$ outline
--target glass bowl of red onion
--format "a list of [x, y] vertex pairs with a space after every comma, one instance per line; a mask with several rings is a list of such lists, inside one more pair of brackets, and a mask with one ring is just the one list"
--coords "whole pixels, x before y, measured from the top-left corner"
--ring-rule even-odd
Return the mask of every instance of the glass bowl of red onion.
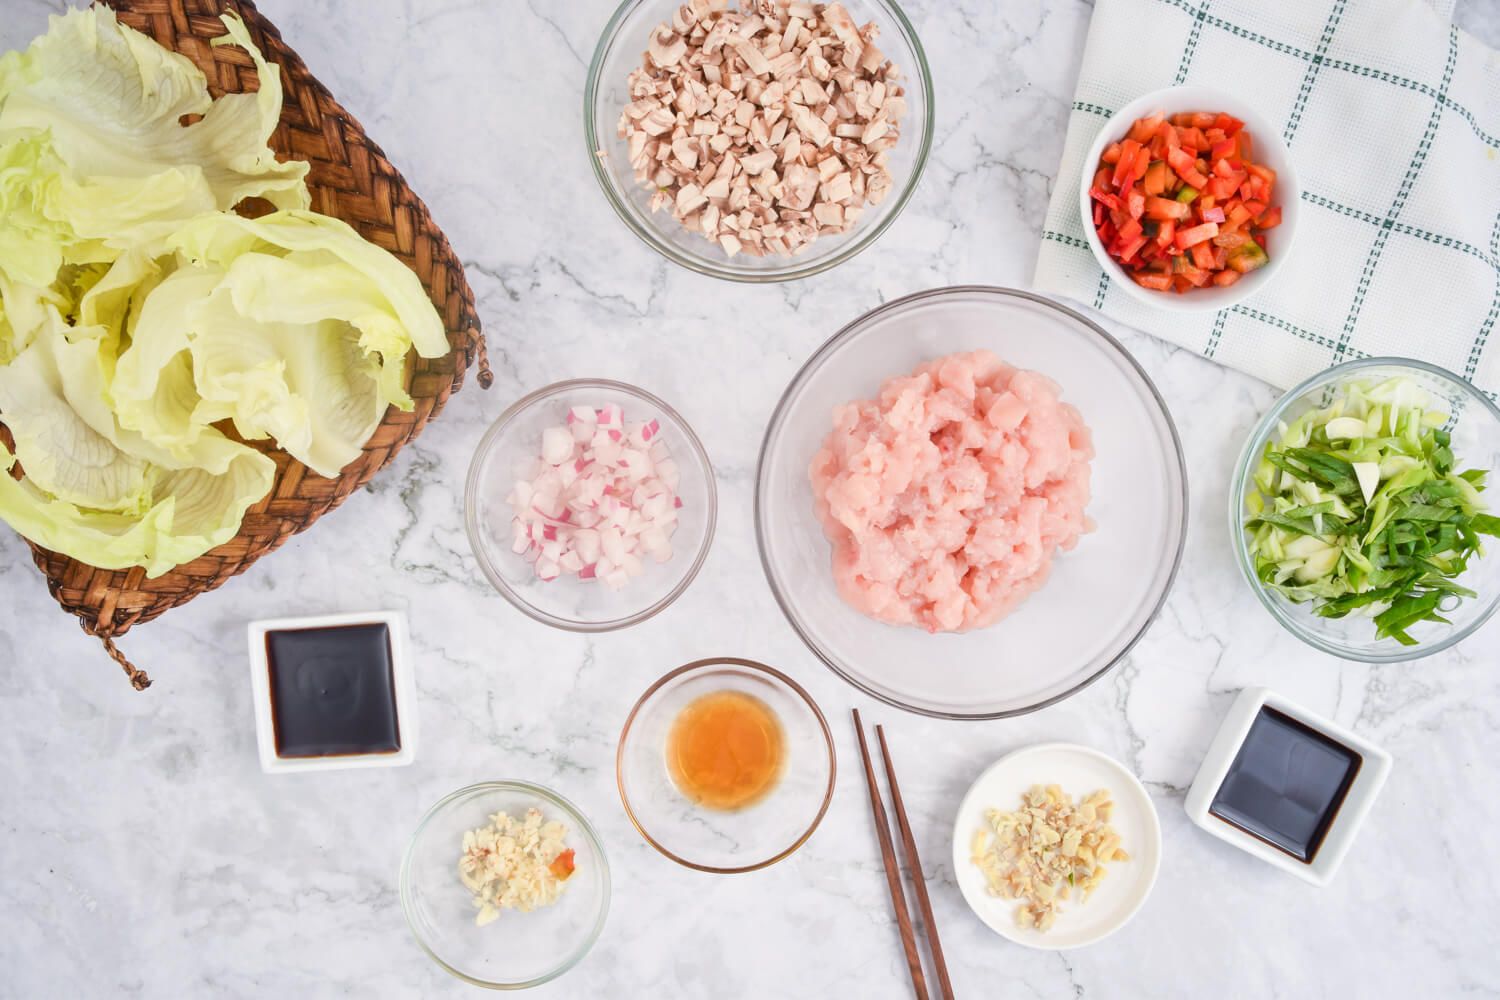
[[689, 587], [708, 555], [716, 525], [717, 499], [714, 471], [700, 441], [686, 421], [661, 399], [637, 387], [600, 378], [557, 382], [523, 397], [500, 416], [481, 441], [469, 471], [466, 490], [466, 525], [475, 556], [484, 575], [504, 597], [532, 619], [566, 630], [591, 634], [618, 629], [644, 621], [666, 608]]

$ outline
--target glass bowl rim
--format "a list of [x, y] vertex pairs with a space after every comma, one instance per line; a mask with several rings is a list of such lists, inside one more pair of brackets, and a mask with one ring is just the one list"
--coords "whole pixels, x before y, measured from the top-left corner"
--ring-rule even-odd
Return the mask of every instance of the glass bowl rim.
[[594, 109], [598, 98], [606, 55], [617, 43], [626, 18], [653, 0], [623, 0], [606, 24], [592, 54], [583, 95], [584, 113], [584, 141], [591, 169], [613, 211], [637, 238], [668, 260], [698, 274], [741, 283], [764, 284], [802, 279], [822, 273], [848, 261], [869, 247], [899, 218], [915, 193], [929, 160], [934, 140], [936, 104], [931, 70], [924, 48], [914, 26], [896, 0], [866, 0], [889, 16], [917, 59], [917, 73], [926, 96], [922, 124], [922, 136], [910, 176], [897, 193], [889, 213], [874, 225], [853, 230], [856, 234], [844, 248], [826, 258], [798, 265], [795, 255], [784, 268], [751, 270], [711, 260], [706, 255], [686, 252], [657, 237], [651, 227], [643, 225], [634, 217], [605, 167], [595, 138], [599, 125]]
[[[1155, 384], [1141, 364], [1118, 339], [1088, 317], [1044, 295], [1010, 287], [969, 284], [920, 291], [885, 302], [848, 323], [821, 345], [794, 375], [774, 409], [763, 438], [757, 465], [753, 512], [757, 546], [767, 582], [788, 623], [811, 652], [841, 679], [874, 699], [901, 710], [928, 717], [956, 721], [985, 721], [1015, 717], [1036, 712], [1076, 695], [1125, 660], [1159, 616], [1175, 586], [1185, 553], [1191, 508], [1186, 458], [1173, 414]], [[1113, 658], [1073, 687], [1028, 706], [996, 712], [954, 712], [915, 706], [880, 692], [849, 674], [809, 638], [791, 609], [772, 570], [764, 528], [762, 487], [772, 435], [781, 425], [792, 394], [845, 343], [876, 318], [890, 311], [931, 300], [974, 293], [1028, 301], [1059, 313], [1087, 328], [1125, 361], [1141, 381], [1164, 420], [1180, 481], [1181, 516], [1176, 525], [1176, 545], [1162, 591], [1137, 631]]]
[[[465, 487], [465, 525], [471, 548], [483, 574], [493, 587], [515, 607], [534, 620], [562, 630], [582, 634], [596, 634], [627, 628], [652, 618], [674, 603], [696, 579], [711, 550], [717, 527], [717, 476], [706, 450], [690, 424], [674, 409], [652, 393], [631, 384], [604, 378], [577, 378], [555, 382], [528, 393], [505, 410], [490, 426], [477, 446], [470, 464]], [[534, 405], [563, 393], [588, 388], [601, 388], [620, 392], [634, 397], [665, 415], [677, 426], [706, 470], [707, 520], [704, 539], [691, 565], [674, 588], [653, 605], [631, 615], [602, 622], [584, 622], [552, 615], [524, 600], [495, 570], [484, 549], [479, 533], [477, 498], [481, 470], [495, 442], [517, 417]]]
[[[787, 674], [760, 662], [738, 657], [721, 656], [696, 660], [671, 670], [652, 683], [635, 702], [622, 728], [616, 753], [616, 783], [627, 817], [643, 839], [665, 857], [689, 869], [710, 874], [743, 874], [767, 868], [795, 854], [814, 834], [827, 814], [836, 788], [838, 765], [836, 748], [830, 727], [821, 709], [806, 689]], [[625, 778], [625, 750], [635, 723], [645, 705], [664, 687], [680, 677], [716, 666], [731, 666], [766, 674], [774, 685], [785, 687], [800, 698], [819, 725], [829, 761], [829, 775], [820, 806], [810, 825], [791, 844], [767, 859], [746, 865], [725, 867], [700, 864], [674, 853], [648, 833], [636, 814], [626, 789]]]
[[[542, 785], [522, 780], [492, 780], [474, 783], [452, 791], [433, 804], [422, 816], [408, 841], [402, 860], [399, 877], [399, 892], [404, 917], [413, 936], [424, 952], [443, 969], [458, 979], [483, 988], [498, 990], [523, 990], [544, 984], [558, 978], [577, 966], [597, 942], [607, 921], [612, 895], [612, 878], [607, 853], [595, 829], [579, 808], [564, 796]], [[515, 982], [502, 982], [480, 979], [456, 969], [437, 954], [419, 931], [413, 913], [411, 868], [417, 842], [430, 823], [449, 806], [460, 799], [494, 791], [517, 792], [538, 797], [563, 811], [590, 843], [599, 860], [602, 874], [602, 887], [597, 914], [592, 928], [579, 947], [554, 969], [530, 980]]]
[[1299, 623], [1259, 582], [1249, 555], [1243, 527], [1245, 492], [1253, 459], [1264, 447], [1275, 424], [1293, 404], [1315, 389], [1339, 382], [1360, 371], [1375, 368], [1394, 368], [1418, 371], [1453, 385], [1462, 394], [1477, 401], [1500, 428], [1500, 407], [1467, 379], [1439, 366], [1416, 359], [1391, 356], [1352, 359], [1315, 373], [1285, 392], [1259, 420], [1247, 436], [1236, 463], [1228, 503], [1228, 521], [1236, 562], [1241, 574], [1261, 604], [1285, 630], [1315, 649], [1344, 660], [1369, 664], [1408, 663], [1443, 652], [1472, 635], [1500, 609], [1500, 589], [1489, 600], [1475, 620], [1431, 642], [1408, 648], [1395, 642], [1367, 651], [1352, 650], [1333, 641]]

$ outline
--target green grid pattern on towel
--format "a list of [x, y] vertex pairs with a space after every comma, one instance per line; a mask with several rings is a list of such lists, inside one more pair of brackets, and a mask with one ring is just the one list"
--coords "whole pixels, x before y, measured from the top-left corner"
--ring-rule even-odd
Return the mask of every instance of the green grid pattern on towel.
[[[1348, 0], [1334, 0], [1316, 48], [1312, 52], [1248, 29], [1211, 13], [1211, 0], [1157, 0], [1192, 17], [1174, 85], [1185, 81], [1205, 26], [1306, 62], [1307, 68], [1282, 136], [1291, 144], [1322, 69], [1330, 69], [1376, 80], [1432, 98], [1434, 105], [1423, 134], [1414, 151], [1390, 209], [1382, 216], [1350, 206], [1318, 193], [1303, 191], [1303, 202], [1377, 227], [1339, 336], [1333, 339], [1261, 310], [1238, 306], [1217, 313], [1203, 355], [1213, 359], [1218, 350], [1229, 313], [1243, 316], [1331, 351], [1333, 363], [1369, 355], [1350, 346], [1369, 286], [1391, 233], [1398, 233], [1472, 257], [1496, 271], [1496, 286], [1489, 310], [1474, 339], [1462, 374], [1473, 379], [1500, 314], [1500, 215], [1496, 219], [1487, 251], [1463, 240], [1404, 222], [1399, 218], [1436, 137], [1444, 111], [1454, 112], [1485, 145], [1500, 149], [1500, 139], [1486, 131], [1474, 113], [1448, 95], [1458, 56], [1458, 29], [1449, 28], [1447, 58], [1440, 84], [1436, 87], [1373, 67], [1327, 57], [1327, 52], [1348, 4]], [[1085, 240], [1047, 228], [1041, 238], [1092, 255]], [[1107, 119], [1115, 112], [1097, 103], [1075, 100], [1071, 110]], [[1102, 270], [1092, 306], [1102, 310], [1110, 280]]]
[[[1474, 113], [1429, 85], [1388, 71], [1343, 60], [1323, 58], [1322, 53], [1308, 51], [1243, 27], [1211, 14], [1205, 14], [1199, 19], [1199, 8], [1186, 0], [1157, 0], [1164, 4], [1194, 15], [1196, 22], [1216, 28], [1243, 40], [1254, 42], [1268, 49], [1308, 62], [1318, 62], [1325, 67], [1384, 82], [1439, 100], [1445, 109], [1453, 111], [1466, 121], [1477, 136], [1488, 145], [1500, 149], [1500, 138], [1490, 134], [1480, 125]], [[1094, 105], [1087, 105], [1074, 101], [1074, 109], [1107, 115], [1113, 113]]]
[[1399, 218], [1412, 188], [1424, 165], [1440, 122], [1443, 110], [1442, 99], [1452, 78], [1457, 62], [1457, 29], [1450, 26], [1448, 52], [1440, 89], [1421, 139], [1412, 155], [1391, 207], [1376, 234], [1360, 277], [1333, 359], [1336, 364], [1344, 360], [1349, 340], [1353, 336], [1369, 285], [1394, 225]]

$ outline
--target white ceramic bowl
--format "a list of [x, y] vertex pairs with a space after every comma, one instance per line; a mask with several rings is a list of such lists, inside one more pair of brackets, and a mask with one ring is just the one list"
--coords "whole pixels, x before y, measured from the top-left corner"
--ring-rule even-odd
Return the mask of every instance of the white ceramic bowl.
[[[1176, 573], [1185, 539], [1187, 498], [1183, 458], [1171, 416], [1143, 370], [1107, 332], [1069, 309], [1030, 293], [1000, 288], [956, 287], [924, 292], [888, 303], [850, 324], [814, 354], [789, 386], [768, 427], [759, 465], [755, 512], [758, 544], [772, 591], [798, 634], [831, 669], [868, 694], [906, 710], [946, 718], [995, 718], [1033, 711], [1074, 694], [1121, 660], [1155, 618]], [[838, 593], [832, 569], [832, 550], [817, 515], [808, 468], [831, 428], [835, 406], [873, 397], [882, 383], [939, 356], [987, 348], [1011, 365], [1039, 372], [1060, 383], [1063, 401], [1076, 405], [1092, 432], [1095, 448], [1088, 513], [1097, 526], [1070, 551], [1057, 554], [1049, 581], [988, 629], [939, 634], [881, 623], [854, 610]]]
[[[1140, 781], [1120, 763], [1097, 750], [1073, 744], [1048, 743], [1017, 750], [991, 765], [972, 785], [959, 808], [953, 835], [953, 871], [964, 899], [979, 918], [996, 933], [1018, 944], [1044, 950], [1070, 949], [1097, 942], [1125, 925], [1142, 908], [1158, 876], [1161, 856], [1161, 831], [1154, 805]], [[1009, 812], [1019, 807], [1023, 793], [1037, 785], [1056, 784], [1077, 800], [1099, 789], [1108, 789], [1115, 805], [1111, 823], [1132, 860], [1114, 863], [1087, 901], [1066, 901], [1052, 928], [1045, 932], [1018, 926], [1014, 917], [1018, 901], [989, 895], [986, 879], [971, 859], [973, 835], [984, 826], [985, 811], [994, 808]]]
[[[1166, 88], [1148, 93], [1123, 106], [1106, 122], [1088, 152], [1080, 181], [1079, 204], [1085, 236], [1098, 262], [1126, 294], [1151, 307], [1174, 312], [1213, 312], [1238, 304], [1271, 281], [1289, 255], [1298, 225], [1301, 190], [1292, 157], [1276, 128], [1258, 112], [1253, 100], [1201, 86], [1190, 85]], [[1109, 144], [1123, 138], [1132, 123], [1159, 110], [1171, 114], [1194, 111], [1225, 112], [1243, 121], [1253, 137], [1253, 158], [1276, 172], [1276, 196], [1273, 203], [1282, 206], [1282, 224], [1266, 233], [1269, 263], [1227, 287], [1208, 286], [1183, 294], [1148, 289], [1138, 285], [1104, 248], [1092, 223], [1091, 182], [1101, 155]]]
[[[1244, 688], [1231, 707], [1213, 741], [1185, 799], [1185, 809], [1192, 821], [1211, 835], [1314, 885], [1326, 886], [1336, 874], [1388, 776], [1393, 764], [1390, 754], [1352, 732], [1297, 705], [1264, 688]], [[1273, 708], [1357, 752], [1363, 758], [1358, 772], [1311, 862], [1302, 862], [1213, 814], [1210, 810], [1214, 800], [1263, 706]]]

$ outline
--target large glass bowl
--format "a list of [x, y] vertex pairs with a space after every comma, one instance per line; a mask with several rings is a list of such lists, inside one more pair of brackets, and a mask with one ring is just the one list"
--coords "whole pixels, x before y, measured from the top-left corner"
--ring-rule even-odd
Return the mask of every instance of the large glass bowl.
[[[601, 933], [609, 908], [612, 880], [603, 847], [591, 824], [571, 802], [549, 789], [523, 781], [491, 781], [459, 789], [435, 804], [418, 824], [404, 856], [400, 873], [400, 897], [408, 924], [421, 947], [446, 971], [474, 985], [501, 990], [525, 989], [553, 980], [575, 966], [587, 954]], [[541, 810], [544, 820], [559, 820], [569, 828], [564, 844], [575, 851], [575, 870], [556, 904], [526, 913], [507, 911], [487, 926], [476, 926], [471, 895], [460, 880], [458, 868], [464, 832], [487, 825], [492, 814], [502, 811], [519, 818], [531, 807]]]
[[1246, 499], [1253, 484], [1254, 472], [1272, 435], [1307, 410], [1327, 405], [1335, 389], [1352, 379], [1379, 380], [1400, 375], [1428, 391], [1435, 405], [1443, 404], [1450, 414], [1451, 447], [1459, 469], [1489, 469], [1492, 495], [1500, 474], [1500, 409], [1473, 385], [1451, 372], [1419, 361], [1396, 358], [1375, 358], [1348, 362], [1315, 375], [1289, 391], [1262, 419], [1251, 433], [1239, 460], [1229, 497], [1229, 531], [1239, 567], [1262, 604], [1283, 627], [1303, 641], [1323, 651], [1342, 658], [1369, 663], [1403, 662], [1434, 654], [1464, 639], [1487, 621], [1500, 606], [1500, 559], [1493, 551], [1500, 543], [1488, 538], [1488, 555], [1473, 561], [1457, 582], [1478, 593], [1478, 598], [1442, 604], [1444, 616], [1452, 623], [1422, 622], [1407, 630], [1419, 645], [1405, 647], [1393, 639], [1377, 639], [1370, 614], [1351, 614], [1341, 620], [1316, 616], [1311, 603], [1297, 604], [1260, 584], [1243, 525], [1247, 514]]
[[[958, 287], [920, 293], [884, 305], [845, 328], [820, 349], [794, 379], [773, 415], [762, 449], [756, 498], [757, 535], [763, 564], [776, 598], [796, 631], [830, 668], [869, 695], [913, 712], [954, 719], [998, 718], [1033, 711], [1069, 696], [1106, 672], [1128, 652], [1157, 614], [1175, 576], [1185, 541], [1188, 484], [1174, 422], [1149, 379], [1124, 348], [1098, 325], [1048, 299], [1022, 291], [982, 287]], [[1098, 527], [1069, 552], [1058, 554], [1050, 581], [994, 626], [961, 634], [936, 634], [878, 623], [843, 603], [833, 582], [830, 546], [815, 513], [809, 470], [839, 404], [872, 397], [882, 382], [935, 357], [984, 348], [1013, 365], [1040, 372], [1061, 384], [1062, 398], [1076, 406], [1093, 432], [1092, 497], [1088, 512]]]
[[874, 22], [880, 26], [879, 46], [902, 73], [908, 107], [900, 141], [891, 151], [892, 190], [881, 204], [869, 206], [860, 222], [842, 235], [821, 237], [797, 255], [755, 258], [745, 254], [729, 257], [718, 244], [683, 228], [668, 211], [650, 212], [649, 202], [655, 189], [637, 182], [617, 130], [618, 119], [628, 100], [627, 78], [640, 64], [653, 29], [670, 19], [682, 0], [625, 0], [605, 27], [589, 68], [584, 100], [585, 140], [591, 166], [614, 211], [641, 240], [672, 261], [705, 275], [746, 282], [770, 282], [802, 278], [829, 270], [871, 245], [896, 219], [913, 194], [929, 156], [933, 134], [933, 84], [922, 46], [910, 21], [894, 0], [843, 0], [857, 23]]
[[[466, 525], [475, 556], [486, 578], [517, 608], [537, 621], [568, 631], [595, 633], [622, 628], [644, 621], [666, 608], [689, 587], [706, 559], [716, 527], [717, 497], [714, 472], [700, 441], [683, 418], [657, 396], [627, 384], [599, 379], [578, 379], [552, 384], [521, 399], [500, 416], [480, 443], [470, 468], [466, 488]], [[680, 471], [678, 526], [671, 538], [674, 554], [665, 564], [646, 559], [646, 572], [616, 591], [601, 582], [568, 575], [549, 581], [538, 579], [531, 564], [512, 550], [513, 510], [507, 498], [518, 480], [539, 457], [543, 429], [564, 424], [571, 406], [601, 407], [607, 404], [620, 405], [627, 423], [655, 418], [660, 423], [659, 440], [666, 444]]]

